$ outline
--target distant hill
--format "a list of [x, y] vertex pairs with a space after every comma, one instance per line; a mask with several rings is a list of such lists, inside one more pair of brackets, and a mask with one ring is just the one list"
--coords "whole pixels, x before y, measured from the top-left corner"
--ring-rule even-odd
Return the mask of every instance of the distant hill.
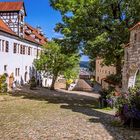
[[89, 62], [87, 61], [80, 61], [80, 67], [85, 68], [89, 68]]

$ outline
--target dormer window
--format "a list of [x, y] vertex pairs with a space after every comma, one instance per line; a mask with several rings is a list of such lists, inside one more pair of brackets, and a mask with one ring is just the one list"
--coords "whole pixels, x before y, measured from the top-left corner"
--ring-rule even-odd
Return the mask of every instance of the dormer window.
[[24, 26], [25, 30], [28, 29], [27, 26]]
[[39, 42], [39, 39], [38, 38], [34, 39], [38, 42]]
[[26, 32], [29, 34], [31, 34], [31, 30], [27, 29]]
[[20, 30], [20, 32], [23, 33], [23, 27], [21, 25]]
[[30, 37], [35, 38], [35, 35], [33, 34], [30, 35], [32, 36]]

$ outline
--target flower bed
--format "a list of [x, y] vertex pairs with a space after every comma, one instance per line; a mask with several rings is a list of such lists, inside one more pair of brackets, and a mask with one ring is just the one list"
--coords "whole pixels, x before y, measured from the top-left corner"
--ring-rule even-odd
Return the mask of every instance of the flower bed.
[[131, 88], [128, 93], [121, 93], [119, 97], [117, 99], [115, 103], [115, 107], [117, 108], [117, 111], [115, 116], [120, 118], [123, 124], [127, 126], [134, 127], [139, 127], [140, 129], [140, 91], [136, 86], [135, 88]]
[[105, 107], [109, 107], [108, 106], [113, 108], [114, 107], [115, 107], [117, 111], [116, 112], [115, 117], [119, 118], [119, 119], [123, 125], [127, 126], [132, 127], [140, 128], [140, 89], [136, 87], [129, 89], [129, 92], [127, 93], [122, 93], [115, 91], [115, 89], [104, 90], [101, 95], [100, 101], [102, 104], [101, 108]]

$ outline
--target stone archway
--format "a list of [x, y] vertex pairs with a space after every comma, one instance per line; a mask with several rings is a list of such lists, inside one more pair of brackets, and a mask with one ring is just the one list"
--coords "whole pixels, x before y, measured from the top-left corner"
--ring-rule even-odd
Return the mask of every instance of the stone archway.
[[134, 87], [136, 85], [140, 85], [140, 70], [139, 69], [135, 70], [135, 74], [134, 72], [129, 78], [128, 83], [128, 88]]
[[140, 70], [138, 70], [135, 77], [135, 85], [138, 87], [140, 87]]
[[128, 82], [128, 88], [134, 87], [135, 86], [137, 73], [139, 72], [139, 69], [137, 65], [136, 64], [132, 64], [129, 69], [129, 73], [128, 71], [129, 75]]

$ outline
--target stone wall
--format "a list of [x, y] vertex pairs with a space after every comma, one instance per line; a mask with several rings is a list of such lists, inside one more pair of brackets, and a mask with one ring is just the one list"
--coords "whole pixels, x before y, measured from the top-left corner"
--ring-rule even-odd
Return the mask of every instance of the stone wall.
[[133, 87], [135, 84], [136, 74], [138, 70], [140, 67], [140, 28], [139, 26], [134, 28], [133, 28], [130, 33], [130, 43], [125, 46], [124, 50], [125, 56], [124, 54], [124, 59], [123, 74], [122, 73], [123, 77], [122, 84], [124, 92], [125, 91], [127, 91], [129, 87]]

